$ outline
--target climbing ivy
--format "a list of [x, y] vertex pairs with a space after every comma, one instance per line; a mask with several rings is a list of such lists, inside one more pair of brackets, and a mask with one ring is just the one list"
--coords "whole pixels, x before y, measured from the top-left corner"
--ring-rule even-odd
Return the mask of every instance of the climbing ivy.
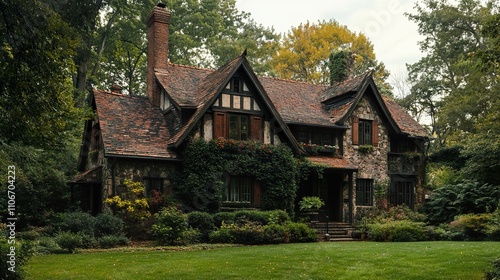
[[219, 139], [208, 141], [199, 139], [193, 141], [185, 148], [183, 157], [184, 161], [181, 169], [176, 172], [172, 178], [172, 183], [176, 194], [186, 207], [191, 207], [195, 210], [214, 212], [218, 211], [221, 205], [226, 179], [231, 175], [251, 176], [262, 183], [262, 210], [282, 209], [293, 213], [297, 187], [300, 181], [307, 178], [309, 172], [322, 173], [322, 167], [314, 165], [305, 159], [296, 158], [290, 149], [283, 145], [269, 145], [251, 141], [240, 141]]
[[336, 82], [341, 82], [347, 78], [348, 79], [352, 53], [345, 51], [337, 51], [331, 53], [329, 59], [329, 65], [330, 75], [331, 81]]

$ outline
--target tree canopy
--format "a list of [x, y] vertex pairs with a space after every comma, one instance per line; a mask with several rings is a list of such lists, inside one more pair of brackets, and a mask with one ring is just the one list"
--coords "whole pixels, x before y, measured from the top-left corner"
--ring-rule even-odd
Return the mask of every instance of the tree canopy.
[[373, 45], [365, 35], [352, 32], [347, 27], [340, 24], [334, 20], [312, 23], [308, 22], [292, 29], [285, 37], [272, 61], [273, 69], [277, 76], [287, 79], [292, 79], [307, 82], [323, 84], [330, 84], [330, 79], [329, 58], [332, 52], [341, 51], [349, 51], [354, 55], [353, 74], [358, 75], [363, 73], [371, 69], [375, 70], [375, 78], [381, 88], [387, 93], [390, 87], [385, 81], [389, 74], [383, 63], [377, 61], [373, 48]]
[[439, 149], [455, 146], [461, 147], [461, 155], [467, 159], [464, 167], [459, 170], [464, 178], [473, 178], [482, 182], [500, 185], [500, 178], [496, 171], [500, 166], [499, 92], [500, 88], [499, 68], [500, 54], [499, 47], [500, 27], [499, 4], [495, 1], [463, 0], [453, 3], [443, 0], [426, 0], [416, 6], [417, 12], [407, 16], [418, 24], [420, 33], [424, 38], [419, 44], [425, 55], [419, 62], [408, 66], [411, 91], [402, 101], [403, 105], [416, 112], [424, 111], [432, 117], [432, 131], [435, 138], [433, 149]]

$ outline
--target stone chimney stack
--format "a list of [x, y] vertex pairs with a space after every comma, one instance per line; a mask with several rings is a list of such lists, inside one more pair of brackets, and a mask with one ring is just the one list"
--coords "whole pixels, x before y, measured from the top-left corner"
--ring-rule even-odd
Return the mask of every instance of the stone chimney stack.
[[154, 72], [158, 70], [166, 70], [168, 62], [168, 47], [169, 27], [170, 11], [167, 9], [165, 4], [158, 3], [149, 14], [147, 21], [147, 28], [148, 49], [147, 54], [148, 58], [147, 65], [147, 94], [153, 105], [159, 107], [160, 105], [160, 87], [156, 81]]

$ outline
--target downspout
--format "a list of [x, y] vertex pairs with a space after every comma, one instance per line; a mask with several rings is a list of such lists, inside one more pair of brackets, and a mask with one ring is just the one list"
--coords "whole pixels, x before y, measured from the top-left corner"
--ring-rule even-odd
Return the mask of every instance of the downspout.
[[113, 161], [111, 167], [112, 184], [112, 196], [114, 196], [116, 195], [116, 191], [115, 176], [115, 172], [116, 158], [113, 158]]

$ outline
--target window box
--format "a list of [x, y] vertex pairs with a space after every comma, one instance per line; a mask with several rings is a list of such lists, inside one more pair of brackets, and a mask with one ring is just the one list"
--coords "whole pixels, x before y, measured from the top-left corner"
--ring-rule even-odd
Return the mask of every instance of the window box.
[[328, 145], [308, 144], [304, 143], [300, 143], [303, 148], [307, 153], [314, 154], [331, 154], [336, 155], [338, 150], [338, 146]]

